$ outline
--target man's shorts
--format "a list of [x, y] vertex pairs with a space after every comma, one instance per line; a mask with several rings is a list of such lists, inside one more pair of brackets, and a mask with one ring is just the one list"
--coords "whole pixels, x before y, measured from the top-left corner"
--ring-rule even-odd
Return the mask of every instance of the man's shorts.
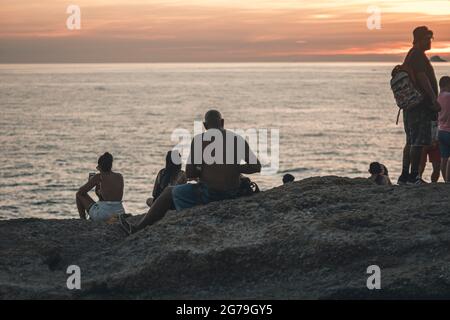
[[439, 133], [439, 143], [440, 153], [442, 158], [449, 158], [450, 156], [450, 132], [440, 130]]
[[428, 158], [430, 163], [434, 163], [442, 161], [441, 160], [441, 156], [439, 144], [435, 146], [429, 147], [426, 152], [427, 152]]
[[211, 202], [237, 198], [240, 190], [233, 190], [220, 192], [209, 190], [205, 183], [197, 183], [193, 184], [189, 183], [186, 184], [178, 185], [173, 187], [172, 192], [172, 197], [174, 205], [177, 211], [190, 208], [198, 205], [210, 203]]
[[411, 146], [428, 146], [432, 144], [432, 125], [431, 121], [427, 120], [421, 121], [413, 121], [407, 120], [405, 123], [406, 143]]

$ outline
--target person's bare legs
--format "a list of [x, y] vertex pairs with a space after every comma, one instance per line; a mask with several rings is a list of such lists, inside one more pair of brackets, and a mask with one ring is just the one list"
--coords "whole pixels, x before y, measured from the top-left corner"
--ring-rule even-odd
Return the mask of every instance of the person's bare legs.
[[428, 147], [423, 147], [421, 155], [421, 158], [419, 168], [419, 173], [420, 177], [422, 177], [426, 167], [428, 152]]
[[410, 177], [410, 152], [411, 148], [409, 144], [405, 144], [402, 154], [402, 171], [397, 183], [400, 184], [406, 184], [408, 181]]
[[408, 168], [408, 172], [409, 172], [410, 162], [410, 156], [411, 146], [408, 144], [406, 144], [403, 150], [403, 154], [402, 165], [404, 169]]
[[164, 217], [166, 213], [170, 210], [173, 202], [172, 197], [172, 191], [173, 187], [167, 187], [161, 194], [153, 203], [149, 210], [137, 225], [132, 225], [133, 232], [139, 231], [147, 226], [155, 223]]
[[411, 146], [410, 154], [411, 170], [411, 175], [412, 173], [414, 180], [419, 174], [419, 168], [422, 155], [422, 151], [423, 147], [421, 146]]
[[90, 196], [86, 194], [82, 194], [78, 192], [77, 191], [76, 198], [76, 202], [79, 215], [81, 219], [86, 219], [86, 213], [88, 210], [95, 202]]
[[[445, 181], [448, 182], [450, 181], [450, 173], [449, 175], [450, 169], [450, 161], [448, 161], [447, 160], [446, 171]], [[446, 159], [448, 160], [448, 158]]]
[[433, 171], [431, 175], [431, 180], [433, 183], [437, 183], [440, 177], [440, 161], [437, 161], [432, 163]]
[[444, 180], [444, 182], [447, 182], [446, 171], [447, 173], [447, 168], [448, 158], [441, 158], [441, 165], [440, 165], [442, 176]]

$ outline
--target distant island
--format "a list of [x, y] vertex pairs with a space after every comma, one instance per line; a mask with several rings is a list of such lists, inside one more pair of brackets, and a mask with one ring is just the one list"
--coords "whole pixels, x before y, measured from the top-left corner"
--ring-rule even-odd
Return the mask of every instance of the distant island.
[[439, 56], [432, 56], [430, 59], [430, 61], [435, 62], [446, 62], [448, 61], [444, 59]]

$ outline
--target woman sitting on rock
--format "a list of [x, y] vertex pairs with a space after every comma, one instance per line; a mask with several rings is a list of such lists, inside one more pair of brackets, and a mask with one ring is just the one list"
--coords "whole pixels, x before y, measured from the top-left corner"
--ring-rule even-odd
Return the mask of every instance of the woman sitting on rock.
[[[106, 221], [121, 214], [125, 213], [122, 201], [124, 186], [124, 180], [121, 174], [112, 171], [113, 156], [107, 152], [99, 157], [97, 169], [100, 172], [90, 177], [88, 182], [79, 189], [76, 195], [76, 202], [79, 214], [81, 219], [86, 219], [86, 214], [87, 212], [91, 220], [100, 221]], [[99, 202], [95, 202], [87, 193], [95, 187], [95, 192], [99, 198]]]
[[185, 173], [181, 168], [181, 156], [178, 151], [169, 151], [166, 155], [166, 166], [158, 172], [155, 182], [152, 195], [153, 197], [148, 198], [146, 203], [150, 208], [154, 201], [158, 198], [165, 188], [169, 186], [173, 186], [181, 184], [185, 184], [187, 181]]

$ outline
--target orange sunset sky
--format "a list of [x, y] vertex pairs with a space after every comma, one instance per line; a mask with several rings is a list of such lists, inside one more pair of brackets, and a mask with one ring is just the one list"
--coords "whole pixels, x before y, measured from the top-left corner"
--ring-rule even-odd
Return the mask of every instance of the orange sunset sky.
[[[0, 63], [73, 62], [232, 62], [265, 61], [397, 61], [411, 45], [413, 28], [420, 25], [428, 25], [435, 33], [435, 40], [430, 55], [437, 54], [450, 60], [450, 0], [438, 1], [429, 0], [415, 1], [393, 0], [389, 1], [341, 0], [308, 1], [300, 0], [192, 0], [168, 1], [148, 0], [74, 0], [70, 2], [57, 0], [0, 0]], [[65, 10], [71, 3], [81, 7], [81, 30], [68, 30], [65, 25], [68, 15]], [[368, 30], [366, 23], [370, 15], [367, 11], [372, 4], [381, 8], [381, 30]]]

